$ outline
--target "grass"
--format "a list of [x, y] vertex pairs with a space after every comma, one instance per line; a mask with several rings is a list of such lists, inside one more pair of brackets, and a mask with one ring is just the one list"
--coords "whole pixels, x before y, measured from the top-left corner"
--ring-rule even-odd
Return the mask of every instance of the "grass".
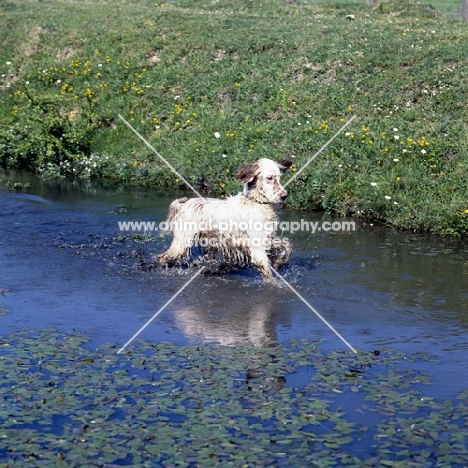
[[324, 209], [331, 213], [379, 220], [397, 228], [464, 237], [468, 231], [467, 168], [467, 123], [468, 63], [465, 44], [468, 39], [468, 25], [421, 2], [403, 1], [383, 2], [369, 9], [361, 1], [334, 2], [266, 0], [196, 1], [187, 0], [116, 2], [94, 1], [0, 1], [0, 71], [3, 75], [0, 90], [0, 165], [40, 172], [46, 177], [97, 177], [154, 188], [184, 188], [183, 183], [117, 118], [119, 112], [198, 189], [218, 197], [241, 190], [234, 176], [238, 168], [261, 157], [293, 159], [295, 172], [354, 114], [354, 122], [289, 187], [291, 209]]

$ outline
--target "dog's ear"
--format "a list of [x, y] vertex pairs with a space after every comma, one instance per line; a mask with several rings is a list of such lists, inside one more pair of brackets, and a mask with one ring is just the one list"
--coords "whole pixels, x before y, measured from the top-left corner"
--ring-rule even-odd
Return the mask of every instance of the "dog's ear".
[[291, 166], [292, 165], [292, 161], [288, 160], [285, 159], [285, 160], [278, 161], [277, 164], [278, 165], [281, 172], [283, 173], [287, 171]]
[[239, 170], [238, 175], [239, 180], [244, 183], [250, 183], [259, 173], [259, 165], [256, 163], [244, 167]]

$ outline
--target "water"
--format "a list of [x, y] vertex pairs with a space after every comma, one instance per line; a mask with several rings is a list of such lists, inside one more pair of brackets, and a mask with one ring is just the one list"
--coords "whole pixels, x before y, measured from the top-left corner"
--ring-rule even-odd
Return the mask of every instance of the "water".
[[[93, 337], [92, 345], [111, 342], [120, 347], [165, 304], [195, 273], [191, 269], [147, 270], [136, 268], [139, 264], [164, 251], [170, 243], [170, 237], [157, 235], [153, 242], [135, 242], [129, 232], [122, 239], [118, 221], [138, 220], [158, 222], [164, 220], [170, 201], [181, 194], [164, 195], [150, 191], [103, 187], [87, 183], [46, 183], [23, 174], [2, 173], [0, 185], [0, 303], [8, 313], [0, 315], [1, 333], [5, 335], [24, 327], [37, 328], [53, 327], [64, 332], [83, 330]], [[466, 285], [468, 270], [468, 245], [462, 241], [398, 232], [379, 227], [358, 228], [353, 232], [300, 232], [289, 235], [294, 247], [290, 263], [280, 273], [354, 348], [370, 351], [390, 347], [410, 353], [427, 353], [436, 357], [438, 362], [420, 364], [433, 374], [435, 384], [427, 392], [440, 398], [450, 397], [468, 386], [468, 295]], [[240, 342], [259, 344], [275, 339], [283, 341], [309, 336], [325, 339], [323, 349], [347, 348], [345, 344], [289, 289], [264, 285], [254, 268], [224, 275], [198, 276], [139, 336], [156, 341], [192, 342], [213, 341], [228, 345]], [[326, 218], [320, 213], [285, 213], [281, 219], [293, 221], [301, 218], [322, 223]], [[5, 184], [8, 179], [31, 184], [25, 192], [8, 192]], [[304, 381], [308, 376], [301, 373], [290, 380]]]

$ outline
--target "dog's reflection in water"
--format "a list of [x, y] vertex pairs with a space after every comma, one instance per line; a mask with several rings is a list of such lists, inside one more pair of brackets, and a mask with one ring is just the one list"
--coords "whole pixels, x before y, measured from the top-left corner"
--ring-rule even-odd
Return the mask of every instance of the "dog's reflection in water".
[[219, 283], [217, 287], [200, 290], [198, 296], [192, 305], [185, 305], [179, 308], [174, 307], [172, 314], [186, 336], [193, 341], [212, 342], [224, 345], [233, 345], [237, 343], [249, 343], [255, 346], [263, 346], [277, 339], [276, 330], [277, 325], [289, 322], [289, 315], [286, 304], [281, 304], [281, 292], [270, 287], [259, 295], [253, 289], [229, 288], [227, 283], [213, 279], [214, 283]]

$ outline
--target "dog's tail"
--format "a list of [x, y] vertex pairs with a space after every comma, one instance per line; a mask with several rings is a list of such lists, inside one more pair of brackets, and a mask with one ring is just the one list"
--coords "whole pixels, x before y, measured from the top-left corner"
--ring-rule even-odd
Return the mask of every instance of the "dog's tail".
[[176, 217], [180, 210], [181, 206], [182, 205], [188, 201], [190, 199], [187, 197], [182, 197], [184, 198], [177, 199], [170, 203], [169, 210], [166, 222], [170, 223], [174, 221]]

